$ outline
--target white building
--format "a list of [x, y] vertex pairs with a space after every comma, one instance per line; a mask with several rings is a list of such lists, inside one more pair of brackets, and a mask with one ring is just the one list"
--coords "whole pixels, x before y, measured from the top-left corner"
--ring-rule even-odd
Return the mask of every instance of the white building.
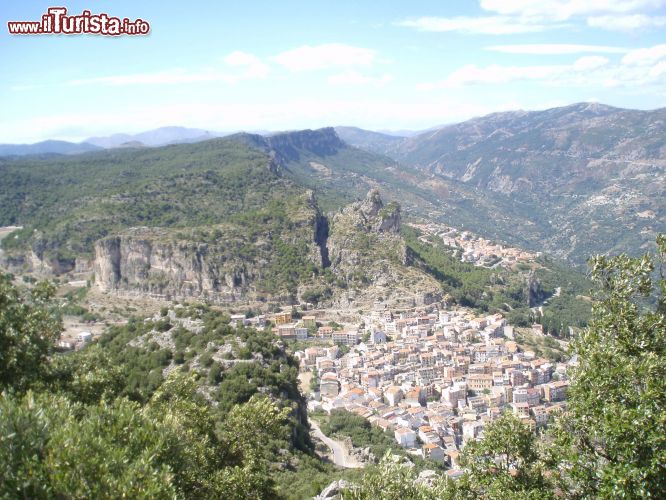
[[400, 427], [395, 430], [394, 435], [397, 442], [400, 446], [407, 448], [413, 448], [416, 443], [416, 432], [409, 428], [404, 427]]
[[80, 332], [77, 336], [77, 341], [82, 343], [85, 344], [90, 343], [92, 340], [92, 334], [93, 333], [84, 331], [85, 332]]

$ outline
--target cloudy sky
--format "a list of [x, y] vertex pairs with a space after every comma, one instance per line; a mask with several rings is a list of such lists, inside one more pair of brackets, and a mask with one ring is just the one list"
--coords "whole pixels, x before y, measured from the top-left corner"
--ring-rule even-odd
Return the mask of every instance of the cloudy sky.
[[10, 36], [6, 21], [39, 20], [53, 2], [0, 0], [2, 23], [0, 34], [0, 143], [31, 142], [51, 138], [74, 140], [117, 132], [135, 132], [166, 125], [180, 125], [220, 131], [313, 128], [330, 125], [353, 125], [374, 129], [422, 129], [496, 111], [515, 109], [541, 109], [583, 101], [596, 101], [620, 107], [650, 109], [666, 106], [666, 0], [589, 0], [372, 1], [368, 0], [216, 2], [131, 1], [59, 2], [75, 15], [84, 10], [149, 21], [152, 33], [143, 37], [107, 37], [91, 35]]

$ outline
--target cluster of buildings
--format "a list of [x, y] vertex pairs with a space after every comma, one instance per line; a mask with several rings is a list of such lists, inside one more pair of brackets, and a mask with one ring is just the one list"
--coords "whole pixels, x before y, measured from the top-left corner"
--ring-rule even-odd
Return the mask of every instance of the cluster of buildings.
[[433, 223], [411, 225], [424, 233], [423, 239], [429, 236], [437, 236], [447, 246], [460, 256], [461, 261], [472, 263], [479, 266], [492, 267], [500, 265], [509, 266], [521, 262], [529, 262], [534, 260], [540, 253], [533, 254], [519, 249], [498, 244], [478, 236], [468, 231], [464, 231], [441, 224]]
[[478, 317], [466, 309], [421, 311], [394, 315], [390, 310], [377, 308], [362, 321], [362, 332], [370, 337], [367, 342], [358, 344], [340, 358], [337, 347], [310, 347], [299, 353], [302, 370], [317, 371], [320, 392], [310, 406], [328, 411], [340, 408], [361, 415], [375, 425], [392, 433], [397, 443], [412, 453], [447, 464], [455, 475], [460, 450], [468, 441], [481, 437], [485, 427], [505, 411], [512, 412], [533, 430], [547, 425], [550, 414], [565, 409], [567, 385], [567, 364], [554, 362], [538, 357], [531, 351], [521, 351], [512, 338], [513, 329], [500, 314]]
[[92, 342], [93, 338], [93, 333], [86, 331], [81, 331], [73, 338], [62, 338], [57, 342], [58, 347], [64, 350], [79, 350]]

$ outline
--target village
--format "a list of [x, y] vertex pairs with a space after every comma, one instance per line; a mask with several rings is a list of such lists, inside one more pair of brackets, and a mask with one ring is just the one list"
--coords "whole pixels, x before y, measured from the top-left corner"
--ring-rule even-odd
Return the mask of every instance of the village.
[[511, 267], [519, 263], [533, 262], [541, 253], [531, 253], [524, 250], [493, 242], [467, 231], [433, 222], [408, 224], [424, 233], [419, 239], [427, 243], [427, 237], [435, 236], [440, 239], [445, 246], [450, 248], [451, 254], [457, 257], [463, 262], [467, 262], [479, 266], [493, 268], [500, 266]]
[[537, 356], [534, 351], [521, 349], [514, 339], [514, 328], [499, 314], [478, 317], [472, 310], [442, 303], [423, 308], [395, 313], [378, 302], [372, 311], [363, 316], [357, 329], [322, 321], [325, 311], [293, 318], [291, 312], [281, 312], [271, 316], [250, 319], [242, 315], [232, 316], [232, 323], [258, 326], [269, 320], [273, 325], [273, 332], [286, 342], [305, 347], [295, 352], [302, 373], [314, 376], [316, 389], [310, 396], [308, 410], [330, 412], [336, 409], [343, 409], [366, 418], [371, 424], [392, 433], [397, 444], [411, 454], [442, 463], [451, 478], [462, 473], [457, 459], [466, 443], [482, 436], [484, 427], [505, 411], [511, 411], [536, 433], [546, 426], [552, 413], [565, 410], [568, 363], [556, 363]]

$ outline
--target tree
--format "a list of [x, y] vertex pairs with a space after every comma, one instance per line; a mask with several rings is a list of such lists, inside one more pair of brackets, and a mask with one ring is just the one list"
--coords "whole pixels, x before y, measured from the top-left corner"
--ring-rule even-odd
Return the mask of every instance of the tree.
[[359, 485], [353, 485], [342, 491], [342, 497], [346, 500], [373, 500], [377, 499], [396, 500], [418, 500], [435, 499], [444, 500], [465, 497], [458, 492], [452, 481], [442, 478], [437, 478], [430, 484], [419, 482], [412, 463], [388, 451], [376, 467], [371, 467], [366, 470]]
[[47, 355], [51, 352], [62, 329], [62, 324], [57, 313], [50, 303], [55, 291], [53, 285], [43, 282], [39, 283], [26, 295], [22, 295], [13, 284], [9, 275], [0, 274], [0, 390], [11, 389], [23, 390], [42, 376], [46, 367]]
[[[625, 498], [664, 498], [666, 494], [666, 379], [666, 286], [661, 272], [657, 304], [649, 305], [653, 287], [654, 264], [648, 256], [633, 258], [622, 255], [612, 258], [600, 256], [591, 259], [592, 277], [600, 286], [598, 301], [593, 308], [593, 317], [590, 324], [573, 343], [572, 347], [577, 356], [577, 365], [573, 371], [567, 414], [560, 422], [555, 433], [557, 447], [552, 448], [552, 462], [558, 468], [561, 487], [576, 496]], [[657, 240], [662, 266], [666, 253], [666, 236], [662, 235]]]
[[0, 468], [3, 472], [3, 478], [0, 482], [0, 498], [134, 498], [138, 497], [173, 498], [176, 493], [173, 483], [173, 476], [167, 464], [156, 462], [154, 457], [163, 447], [163, 430], [157, 422], [147, 418], [141, 413], [138, 404], [120, 398], [110, 404], [101, 402], [93, 406], [84, 406], [70, 401], [63, 396], [28, 392], [23, 397], [7, 394], [0, 395]]
[[268, 467], [267, 442], [283, 437], [284, 425], [288, 409], [281, 410], [266, 397], [254, 397], [246, 404], [234, 407], [223, 422], [216, 422], [208, 403], [195, 395], [198, 385], [193, 374], [169, 376], [145, 406], [122, 398], [88, 404], [73, 402], [62, 394], [35, 394], [30, 391], [21, 396], [4, 393], [0, 395], [0, 498], [269, 498], [274, 497], [273, 484]]
[[219, 436], [233, 464], [221, 470], [221, 479], [226, 491], [225, 498], [234, 499], [258, 499], [275, 497], [274, 484], [268, 468], [269, 461], [274, 454], [269, 452], [268, 440], [273, 439], [284, 440], [289, 408], [280, 409], [264, 395], [254, 395], [246, 404], [236, 406], [231, 410], [225, 420]]
[[517, 498], [552, 498], [554, 494], [549, 484], [542, 464], [535, 434], [511, 413], [507, 412], [485, 428], [482, 440], [468, 442], [461, 457], [461, 463], [466, 469], [467, 473], [462, 482], [466, 489], [482, 497], [492, 499]]

